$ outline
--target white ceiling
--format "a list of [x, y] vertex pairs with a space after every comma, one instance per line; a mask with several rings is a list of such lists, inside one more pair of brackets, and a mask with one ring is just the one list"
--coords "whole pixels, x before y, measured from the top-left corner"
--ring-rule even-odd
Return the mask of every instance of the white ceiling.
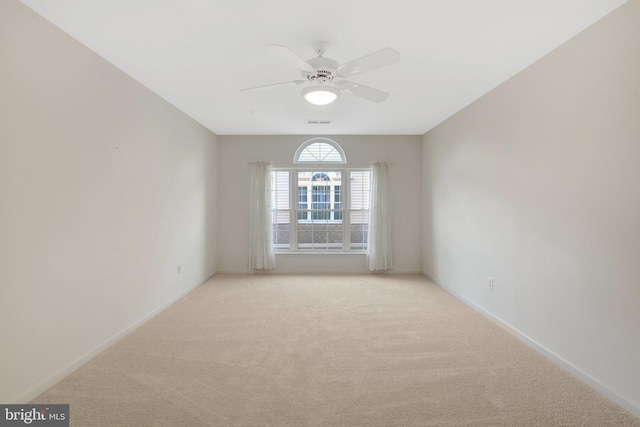
[[[217, 134], [422, 134], [618, 7], [627, 0], [326, 0], [319, 2], [283, 0], [22, 0], [25, 4]], [[312, 44], [317, 41], [328, 42], [326, 56], [343, 63], [386, 47], [392, 47], [401, 54], [401, 63], [352, 77], [352, 81], [392, 93], [387, 101], [377, 104], [344, 94], [334, 103], [324, 107], [307, 104], [300, 95], [300, 87], [286, 86], [250, 92], [238, 92], [243, 88], [302, 78], [294, 67], [263, 47], [267, 44], [284, 44], [306, 59], [315, 57]], [[306, 119], [333, 120], [331, 125], [308, 125]]]

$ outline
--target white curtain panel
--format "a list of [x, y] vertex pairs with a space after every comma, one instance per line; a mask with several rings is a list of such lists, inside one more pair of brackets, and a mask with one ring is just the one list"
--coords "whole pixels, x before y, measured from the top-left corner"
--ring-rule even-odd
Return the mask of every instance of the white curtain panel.
[[367, 260], [370, 271], [377, 271], [390, 270], [394, 268], [393, 239], [393, 229], [392, 206], [390, 187], [389, 166], [387, 163], [375, 163], [372, 167], [371, 198], [371, 204], [369, 224], [369, 236]]
[[272, 200], [271, 167], [269, 163], [263, 162], [251, 163], [250, 201], [249, 250], [250, 269], [269, 270], [275, 268], [275, 259], [273, 251], [272, 222]]

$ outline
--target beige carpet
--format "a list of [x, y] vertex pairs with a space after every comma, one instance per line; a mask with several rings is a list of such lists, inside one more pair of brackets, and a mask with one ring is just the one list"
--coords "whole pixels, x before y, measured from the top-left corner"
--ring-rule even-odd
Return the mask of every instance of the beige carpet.
[[613, 425], [640, 426], [639, 421], [422, 277], [369, 275], [331, 276], [219, 275], [201, 286], [32, 402], [70, 404], [72, 426], [444, 426], [456, 425], [493, 426], [598, 426]]

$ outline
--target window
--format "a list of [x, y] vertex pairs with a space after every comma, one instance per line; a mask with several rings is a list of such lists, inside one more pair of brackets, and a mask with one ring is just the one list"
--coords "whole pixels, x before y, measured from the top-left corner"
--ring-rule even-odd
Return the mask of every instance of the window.
[[303, 186], [298, 188], [298, 220], [308, 220], [308, 207], [309, 209], [308, 200], [308, 192], [307, 187]]
[[278, 170], [272, 172], [272, 202], [273, 210], [274, 248], [287, 248], [290, 246], [291, 224], [290, 211], [289, 171]]
[[[328, 172], [298, 172], [298, 220], [338, 220], [342, 219], [340, 193], [341, 171], [332, 171]], [[311, 204], [306, 203], [311, 199]]]
[[294, 163], [346, 163], [346, 157], [341, 147], [336, 142], [326, 138], [314, 138], [300, 145], [294, 156]]
[[[297, 252], [365, 251], [367, 247], [369, 209], [370, 169], [352, 169], [330, 165], [337, 162], [344, 162], [344, 153], [337, 143], [327, 139], [318, 140], [314, 139], [303, 144], [296, 153], [297, 163], [311, 163], [290, 168], [276, 168], [273, 172], [273, 214], [274, 250]], [[304, 160], [314, 155], [315, 161]]]
[[350, 186], [351, 190], [349, 218], [350, 220], [350, 246], [352, 250], [367, 250], [368, 234], [369, 231], [368, 224], [370, 204], [369, 206], [371, 171], [350, 171]]

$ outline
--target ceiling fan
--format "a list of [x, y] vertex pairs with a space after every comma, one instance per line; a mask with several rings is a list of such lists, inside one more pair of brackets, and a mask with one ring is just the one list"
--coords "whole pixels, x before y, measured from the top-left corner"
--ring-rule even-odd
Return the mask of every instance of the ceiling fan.
[[325, 47], [323, 43], [316, 43], [316, 51], [317, 57], [307, 60], [303, 59], [286, 46], [278, 45], [266, 45], [268, 49], [282, 57], [298, 68], [305, 79], [253, 87], [241, 90], [247, 91], [283, 85], [304, 85], [301, 94], [308, 102], [317, 105], [325, 105], [334, 101], [343, 92], [377, 103], [388, 99], [389, 93], [343, 79], [349, 77], [400, 62], [400, 54], [392, 48], [383, 49], [341, 65], [332, 59], [324, 57]]

